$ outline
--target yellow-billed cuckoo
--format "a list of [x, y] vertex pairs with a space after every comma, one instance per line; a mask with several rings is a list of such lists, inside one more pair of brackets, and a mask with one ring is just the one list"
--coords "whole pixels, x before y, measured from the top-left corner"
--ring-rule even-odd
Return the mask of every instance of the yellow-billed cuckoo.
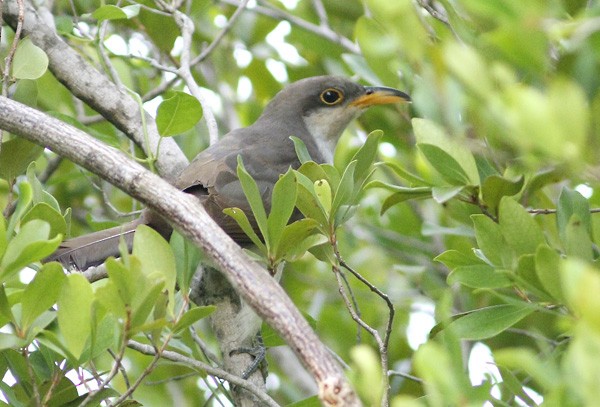
[[[304, 142], [313, 160], [319, 163], [332, 162], [335, 145], [348, 124], [370, 106], [411, 100], [407, 94], [393, 88], [364, 86], [341, 77], [319, 76], [298, 81], [288, 86], [277, 94], [254, 124], [248, 127], [231, 131], [219, 141], [197, 155], [187, 168], [180, 175], [175, 185], [184, 191], [197, 196], [213, 219], [238, 243], [247, 243], [248, 239], [234, 220], [223, 213], [224, 208], [239, 207], [250, 216], [250, 209], [236, 174], [238, 154], [242, 156], [246, 169], [259, 185], [267, 211], [270, 207], [271, 191], [278, 178], [290, 168], [298, 168], [300, 164], [290, 136], [296, 136]], [[122, 238], [131, 247], [136, 226], [140, 224], [149, 224], [167, 237], [171, 232], [170, 226], [147, 210], [139, 219], [122, 226], [94, 233], [65, 241], [46, 261], [57, 260], [67, 267], [83, 270], [102, 263], [107, 257], [119, 255], [119, 243]]]

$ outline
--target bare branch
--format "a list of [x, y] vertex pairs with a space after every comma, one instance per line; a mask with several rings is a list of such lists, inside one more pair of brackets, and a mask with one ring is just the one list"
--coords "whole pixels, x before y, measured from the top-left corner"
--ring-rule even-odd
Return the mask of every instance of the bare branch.
[[358, 406], [360, 402], [344, 376], [340, 367], [332, 357], [286, 294], [270, 275], [256, 263], [250, 260], [242, 250], [210, 217], [194, 197], [180, 191], [123, 154], [69, 125], [15, 101], [0, 97], [0, 127], [33, 142], [44, 145], [74, 162], [97, 174], [141, 202], [166, 219], [185, 237], [202, 249], [207, 256], [219, 269], [248, 305], [284, 338], [316, 380], [319, 388], [319, 397], [325, 405]]
[[[120, 89], [104, 75], [97, 70], [85, 59], [75, 51], [58, 36], [52, 27], [48, 26], [28, 0], [25, 4], [26, 17], [23, 26], [23, 34], [29, 36], [33, 43], [44, 50], [49, 58], [49, 68], [57, 79], [62, 83], [77, 97], [101, 114], [140, 146], [146, 149], [147, 154], [156, 153], [160, 138], [153, 121], [148, 120], [147, 132], [150, 145], [146, 145], [141, 114], [139, 105], [129, 93]], [[161, 175], [168, 180], [174, 180], [184, 167], [188, 164], [188, 160], [172, 138], [168, 138], [161, 141], [156, 164]], [[18, 10], [15, 2], [6, 2], [4, 9], [4, 15], [7, 21], [12, 27], [16, 27], [18, 18]]]
[[[243, 388], [255, 394], [260, 400], [262, 402], [269, 406], [280, 406], [275, 401], [250, 382], [219, 368], [214, 367], [196, 360], [182, 355], [176, 352], [164, 350], [161, 354], [162, 358], [184, 364], [200, 371], [204, 371], [208, 374], [225, 380], [232, 384]], [[151, 346], [131, 340], [128, 343], [128, 347], [144, 354], [154, 356], [156, 353], [155, 349]]]
[[[329, 28], [314, 24], [290, 14], [278, 9], [265, 6], [256, 6], [248, 9], [247, 10], [278, 20], [284, 20], [305, 30], [320, 36], [343, 47], [347, 51], [356, 54], [360, 54], [360, 48], [351, 40], [341, 35]], [[235, 6], [239, 5], [238, 0], [220, 0], [221, 3]]]

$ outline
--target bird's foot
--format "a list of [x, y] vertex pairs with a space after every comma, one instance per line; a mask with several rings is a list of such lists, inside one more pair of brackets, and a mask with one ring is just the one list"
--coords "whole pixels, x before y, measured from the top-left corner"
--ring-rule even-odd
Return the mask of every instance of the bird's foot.
[[262, 338], [259, 333], [256, 337], [256, 346], [252, 347], [242, 347], [235, 349], [230, 352], [230, 356], [237, 354], [245, 353], [250, 355], [254, 357], [254, 360], [242, 374], [242, 379], [247, 379], [253, 374], [260, 368], [264, 378], [267, 373], [266, 348], [262, 340]]

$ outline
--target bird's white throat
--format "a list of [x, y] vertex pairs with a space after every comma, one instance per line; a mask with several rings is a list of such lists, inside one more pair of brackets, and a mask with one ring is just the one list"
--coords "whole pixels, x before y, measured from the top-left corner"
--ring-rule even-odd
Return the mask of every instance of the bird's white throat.
[[354, 109], [346, 107], [342, 110], [329, 108], [316, 110], [307, 115], [302, 117], [307, 129], [315, 141], [318, 149], [326, 163], [333, 164], [333, 158], [336, 145], [341, 135], [348, 124], [362, 113], [362, 109]]

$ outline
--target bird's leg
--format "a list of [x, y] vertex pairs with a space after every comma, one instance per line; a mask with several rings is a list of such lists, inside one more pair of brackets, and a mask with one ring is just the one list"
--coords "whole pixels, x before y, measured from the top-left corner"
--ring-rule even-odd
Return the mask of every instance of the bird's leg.
[[[219, 343], [223, 359], [224, 368], [229, 372], [245, 378], [266, 392], [264, 376], [253, 366], [257, 358], [243, 350], [253, 347], [253, 339], [260, 328], [262, 321], [245, 302], [241, 300], [235, 291], [219, 271], [210, 267], [203, 267], [195, 275], [191, 285], [190, 299], [198, 305], [216, 305], [216, 310], [210, 317], [211, 325]], [[254, 400], [252, 394], [236, 386], [232, 386], [232, 393], [236, 406], [248, 406], [257, 405], [258, 400]]]
[[266, 358], [266, 350], [261, 333], [259, 331], [254, 338], [254, 346], [250, 347], [242, 347], [230, 351], [230, 355], [245, 353], [255, 358], [252, 363], [242, 374], [242, 378], [246, 379], [256, 372], [260, 366], [261, 373], [264, 379], [269, 374], [267, 369], [268, 365]]

